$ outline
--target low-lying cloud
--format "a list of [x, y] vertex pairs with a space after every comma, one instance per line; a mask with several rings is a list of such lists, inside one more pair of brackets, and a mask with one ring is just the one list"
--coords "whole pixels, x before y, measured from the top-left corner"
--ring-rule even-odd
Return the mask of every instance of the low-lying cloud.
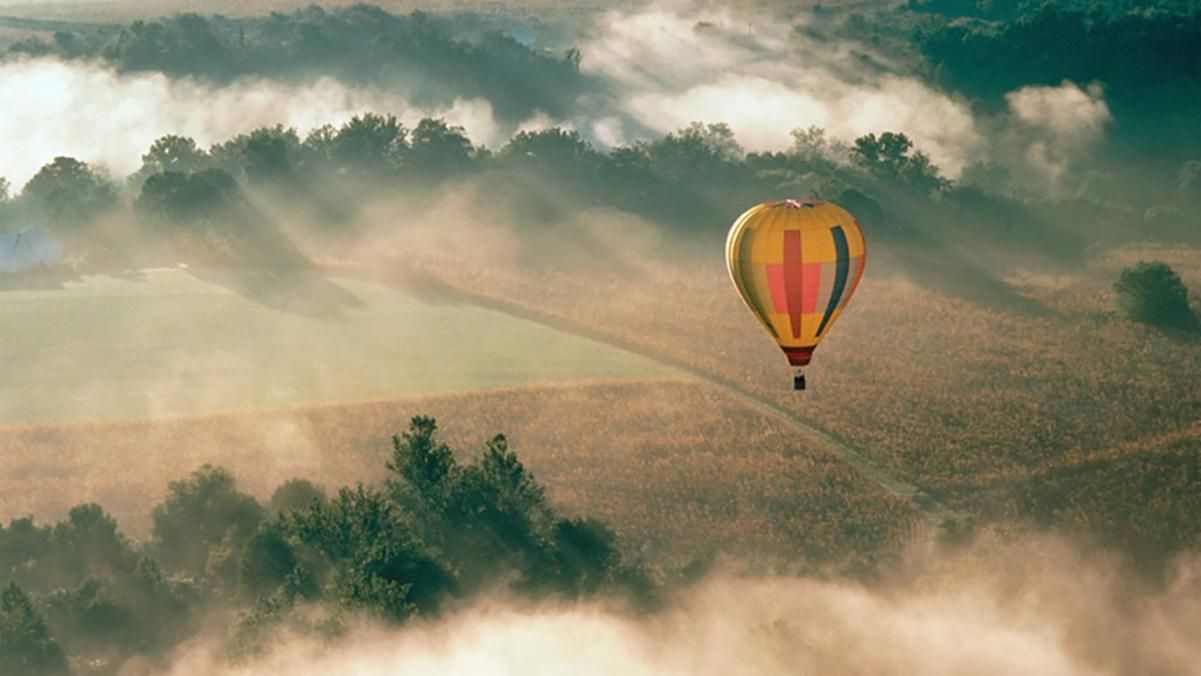
[[1054, 183], [1060, 182], [1069, 169], [1072, 162], [1086, 152], [1101, 139], [1106, 125], [1113, 119], [1100, 86], [1095, 84], [1084, 89], [1068, 80], [1056, 87], [1044, 86], [1027, 86], [1005, 95], [1012, 116], [1027, 139], [1025, 146], [1025, 161], [1035, 170]]
[[[826, 129], [832, 136], [850, 140], [864, 134], [889, 130], [906, 132], [948, 175], [957, 176], [981, 140], [967, 103], [911, 78], [894, 73], [864, 46], [833, 36], [827, 41], [793, 29], [792, 22], [774, 22], [767, 18], [748, 18], [732, 13], [654, 9], [635, 13], [611, 12], [602, 19], [595, 35], [583, 47], [585, 70], [612, 83], [617, 99], [614, 105], [630, 119], [628, 134], [636, 136], [641, 128], [664, 134], [696, 121], [729, 123], [744, 147], [754, 151], [779, 150], [790, 146], [790, 131], [815, 125]], [[829, 28], [813, 27], [817, 34]]]
[[1088, 676], [1125, 673], [1194, 674], [1201, 650], [1189, 634], [1201, 619], [1201, 570], [1194, 561], [1182, 564], [1166, 588], [1149, 591], [1123, 578], [1119, 567], [1058, 540], [1036, 539], [1017, 544], [988, 544], [960, 554], [926, 560], [875, 584], [805, 578], [717, 575], [681, 596], [670, 610], [639, 616], [597, 604], [530, 608], [503, 602], [484, 602], [438, 621], [416, 622], [396, 631], [358, 627], [347, 640], [328, 646], [299, 636], [284, 640], [265, 659], [237, 666], [223, 665], [211, 649], [196, 649], [178, 659], [170, 675], [220, 674], [227, 676], [358, 674], [362, 676], [515, 674], [642, 675], [688, 674], [693, 676], [804, 674], [872, 674]]
[[282, 124], [302, 134], [327, 122], [337, 125], [362, 112], [392, 113], [409, 125], [429, 115], [463, 127], [475, 144], [496, 148], [516, 132], [558, 126], [575, 129], [603, 149], [656, 137], [696, 122], [728, 123], [748, 151], [782, 150], [792, 145], [791, 131], [816, 125], [845, 142], [867, 133], [903, 131], [952, 179], [971, 163], [990, 159], [1036, 175], [1052, 186], [1101, 138], [1111, 115], [1099, 88], [1073, 85], [1023, 87], [1007, 95], [1009, 110], [990, 119], [975, 115], [964, 98], [940, 90], [908, 74], [866, 44], [856, 42], [809, 14], [777, 21], [766, 14], [747, 16], [724, 10], [658, 6], [633, 12], [615, 11], [600, 14], [582, 38], [583, 71], [601, 85], [586, 95], [565, 120], [538, 111], [516, 125], [498, 122], [487, 99], [463, 99], [444, 109], [424, 109], [409, 102], [402, 90], [348, 85], [326, 76], [301, 84], [249, 77], [224, 86], [152, 73], [119, 73], [103, 63], [36, 58], [0, 61], [0, 92], [11, 93], [0, 116], [0, 174], [19, 187], [53, 156], [67, 155], [108, 168], [118, 178], [134, 172], [150, 143], [164, 134], [183, 134], [205, 147], [258, 127]]
[[326, 77], [301, 86], [262, 79], [247, 79], [222, 87], [187, 79], [172, 79], [160, 73], [121, 74], [106, 65], [41, 58], [0, 63], [0, 92], [7, 93], [0, 118], [0, 174], [19, 187], [56, 155], [66, 155], [105, 167], [120, 178], [139, 169], [141, 156], [155, 139], [167, 134], [191, 135], [203, 148], [259, 127], [279, 125], [295, 128], [302, 134], [325, 123], [338, 124], [366, 111], [394, 114], [409, 125], [426, 116], [437, 116], [462, 127], [479, 143], [494, 143], [502, 138], [489, 103], [483, 99], [461, 100], [445, 110], [423, 110], [408, 103], [401, 92], [352, 87]]

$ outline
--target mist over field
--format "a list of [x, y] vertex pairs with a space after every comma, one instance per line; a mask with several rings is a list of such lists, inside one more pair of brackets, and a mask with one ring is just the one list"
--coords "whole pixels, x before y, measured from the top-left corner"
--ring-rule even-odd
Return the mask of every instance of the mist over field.
[[1118, 673], [1188, 673], [1199, 657], [1189, 629], [1199, 615], [1196, 561], [1182, 561], [1165, 588], [1155, 593], [1133, 589], [1115, 564], [1052, 538], [1029, 538], [931, 557], [918, 554], [890, 578], [872, 585], [853, 581], [716, 573], [674, 599], [670, 608], [651, 614], [631, 614], [607, 604], [539, 605], [493, 598], [398, 631], [366, 626], [345, 642], [321, 646], [306, 638], [284, 639], [263, 660], [237, 668], [214, 661], [210, 646], [198, 646], [178, 658], [167, 673], [178, 676], [206, 673], [237, 675], [354, 673], [367, 674], [556, 674], [567, 670], [581, 674], [765, 674], [798, 673], [851, 674], [995, 674], [1034, 673], [1063, 676]]
[[[1008, 5], [960, 0], [822, 3], [387, 3], [263, 3], [0, 3], [0, 385], [0, 673], [149, 675], [368, 674], [1193, 674], [1201, 657], [1191, 633], [1201, 618], [1201, 305], [1200, 70], [1189, 49], [1201, 39], [1201, 7], [1173, 0]], [[787, 360], [738, 298], [724, 256], [728, 228], [749, 206], [784, 199], [835, 203], [854, 215], [869, 251], [862, 282], [806, 371], [810, 389], [795, 393]]]

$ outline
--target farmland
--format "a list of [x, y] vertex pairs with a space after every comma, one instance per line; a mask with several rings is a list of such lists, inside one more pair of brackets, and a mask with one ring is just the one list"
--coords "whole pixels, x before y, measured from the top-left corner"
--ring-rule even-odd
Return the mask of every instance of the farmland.
[[[718, 261], [679, 265], [648, 265], [639, 274], [576, 286], [567, 275], [538, 279], [527, 271], [477, 270], [472, 277], [441, 277], [466, 293], [476, 293], [635, 349], [687, 364], [785, 408], [862, 450], [876, 463], [921, 486], [931, 495], [997, 520], [1028, 519], [1066, 524], [1065, 518], [1045, 518], [1048, 508], [1069, 490], [1102, 502], [1109, 493], [1123, 496], [1112, 508], [1120, 520], [1072, 519], [1083, 532], [1145, 531], [1168, 511], [1184, 519], [1183, 504], [1172, 499], [1173, 491], [1195, 490], [1199, 479], [1183, 470], [1181, 486], [1142, 480], [1134, 494], [1121, 488], [1125, 470], [1153, 477], [1195, 456], [1197, 447], [1158, 441], [1189, 433], [1201, 416], [1201, 353], [1194, 338], [1163, 333], [1122, 320], [1112, 308], [1111, 284], [1121, 267], [1141, 259], [1160, 258], [1175, 266], [1193, 289], [1201, 287], [1196, 251], [1185, 248], [1127, 249], [1098, 254], [1071, 273], [1015, 272], [1004, 281], [1016, 299], [1010, 306], [916, 283], [883, 265], [865, 279], [854, 305], [819, 352], [809, 372], [812, 389], [801, 398], [788, 391], [785, 362], [728, 289]], [[1042, 498], [1011, 499], [1029, 488]], [[439, 277], [438, 263], [427, 263], [426, 273]], [[972, 495], [982, 485], [994, 486], [985, 496]], [[687, 316], [671, 309], [687, 305]], [[1086, 470], [1062, 469], [1066, 462]]]
[[657, 560], [685, 563], [693, 558], [740, 552], [743, 557], [799, 561], [815, 565], [846, 565], [896, 548], [917, 517], [911, 506], [861, 477], [833, 454], [805, 445], [784, 423], [749, 409], [708, 384], [676, 380], [539, 386], [401, 400], [289, 408], [270, 411], [155, 421], [9, 426], [0, 430], [7, 470], [0, 484], [1, 519], [32, 513], [42, 518], [59, 517], [69, 506], [62, 496], [102, 502], [134, 536], [147, 533], [149, 508], [162, 499], [167, 483], [208, 462], [232, 469], [245, 489], [265, 499], [283, 481], [300, 476], [330, 487], [379, 479], [392, 435], [404, 429], [413, 414], [436, 415], [446, 438], [457, 449], [482, 449], [484, 439], [502, 430], [536, 477], [547, 485], [551, 502], [568, 513], [595, 514], [612, 522], [629, 546]]
[[659, 377], [670, 371], [653, 361], [493, 311], [353, 280], [329, 279], [315, 275], [158, 269], [123, 277], [91, 276], [52, 289], [0, 291], [4, 328], [0, 358], [6, 366], [0, 393], [0, 424], [59, 420], [153, 418], [323, 402], [340, 402], [493, 388], [541, 382]]
[[[725, 551], [816, 562], [849, 561], [893, 546], [914, 528], [915, 506], [887, 492], [786, 423], [628, 350], [656, 356], [783, 408], [852, 445], [885, 473], [906, 479], [943, 503], [991, 523], [1030, 521], [1099, 536], [1117, 546], [1144, 550], [1155, 525], [1183, 518], [1183, 503], [1171, 497], [1193, 487], [1200, 358], [1193, 342], [1125, 323], [1112, 312], [1108, 282], [1121, 266], [1150, 255], [1172, 261], [1193, 285], [1199, 281], [1188, 250], [1110, 251], [1074, 274], [1015, 273], [1007, 284], [1039, 310], [1007, 308], [923, 287], [886, 269], [866, 279], [855, 304], [809, 370], [813, 389], [800, 397], [789, 390], [784, 362], [709, 263], [624, 267], [621, 275], [588, 278], [504, 265], [474, 266], [457, 277], [433, 254], [402, 268], [379, 258], [348, 259], [362, 270], [385, 268], [402, 290], [334, 274], [297, 289], [276, 280], [255, 285], [181, 271], [151, 271], [139, 282], [108, 278], [49, 292], [8, 292], [74, 297], [135, 297], [135, 288], [186, 316], [181, 297], [207, 297], [203, 334], [183, 333], [184, 317], [156, 320], [164, 345], [188, 341], [201, 357], [258, 348], [239, 363], [254, 365], [243, 387], [220, 381], [231, 361], [201, 359], [193, 379], [217, 390], [164, 399], [170, 406], [120, 400], [121, 387], [55, 415], [30, 415], [36, 398], [10, 396], [25, 410], [0, 435], [14, 459], [4, 492], [10, 514], [56, 515], [69, 506], [52, 497], [80, 484], [138, 532], [166, 482], [206, 462], [229, 466], [257, 496], [296, 475], [335, 485], [375, 479], [389, 440], [412, 414], [434, 413], [456, 447], [477, 447], [492, 432], [506, 432], [561, 509], [609, 518], [630, 542], [679, 560]], [[431, 359], [464, 348], [455, 340], [473, 320], [512, 360]], [[329, 343], [352, 333], [364, 350], [331, 355]], [[1178, 528], [1169, 549], [1192, 542], [1191, 530]], [[115, 344], [117, 333], [91, 327], [88, 336]], [[563, 333], [550, 325], [625, 347], [627, 351]], [[1095, 499], [1115, 510], [1113, 519], [1093, 518], [1103, 511]], [[927, 309], [922, 323], [909, 320], [917, 305]], [[148, 382], [132, 378], [123, 386], [136, 392]], [[555, 345], [531, 350], [531, 335]], [[329, 374], [334, 368], [351, 369], [343, 382]], [[414, 288], [413, 274], [438, 282]], [[685, 302], [689, 315], [663, 309]], [[98, 465], [125, 469], [100, 476]], [[274, 323], [253, 328], [260, 313]], [[52, 450], [64, 461], [40, 461]], [[1145, 479], [1171, 475], [1185, 483]], [[466, 304], [472, 297], [495, 309]], [[23, 491], [30, 481], [47, 490]], [[903, 357], [888, 347], [904, 343]]]

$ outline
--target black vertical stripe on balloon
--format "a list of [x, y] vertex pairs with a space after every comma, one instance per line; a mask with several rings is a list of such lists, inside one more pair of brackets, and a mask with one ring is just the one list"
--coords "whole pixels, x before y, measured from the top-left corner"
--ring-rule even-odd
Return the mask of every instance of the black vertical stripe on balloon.
[[845, 234], [841, 226], [836, 226], [831, 229], [831, 233], [836, 252], [836, 266], [834, 283], [826, 310], [817, 331], [816, 336], [821, 337], [827, 327], [832, 315], [839, 303], [846, 285], [849, 271], [849, 249]]

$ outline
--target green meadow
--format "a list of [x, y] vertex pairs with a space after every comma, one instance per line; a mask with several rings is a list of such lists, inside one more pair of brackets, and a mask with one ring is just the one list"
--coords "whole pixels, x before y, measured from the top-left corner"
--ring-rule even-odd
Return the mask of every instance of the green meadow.
[[97, 419], [157, 418], [327, 402], [344, 402], [475, 390], [526, 384], [662, 377], [672, 371], [651, 360], [528, 321], [456, 301], [355, 280], [307, 275], [162, 269], [126, 277], [94, 276], [66, 283], [59, 288], [0, 291], [0, 360], [5, 366], [0, 388], [0, 424]]

